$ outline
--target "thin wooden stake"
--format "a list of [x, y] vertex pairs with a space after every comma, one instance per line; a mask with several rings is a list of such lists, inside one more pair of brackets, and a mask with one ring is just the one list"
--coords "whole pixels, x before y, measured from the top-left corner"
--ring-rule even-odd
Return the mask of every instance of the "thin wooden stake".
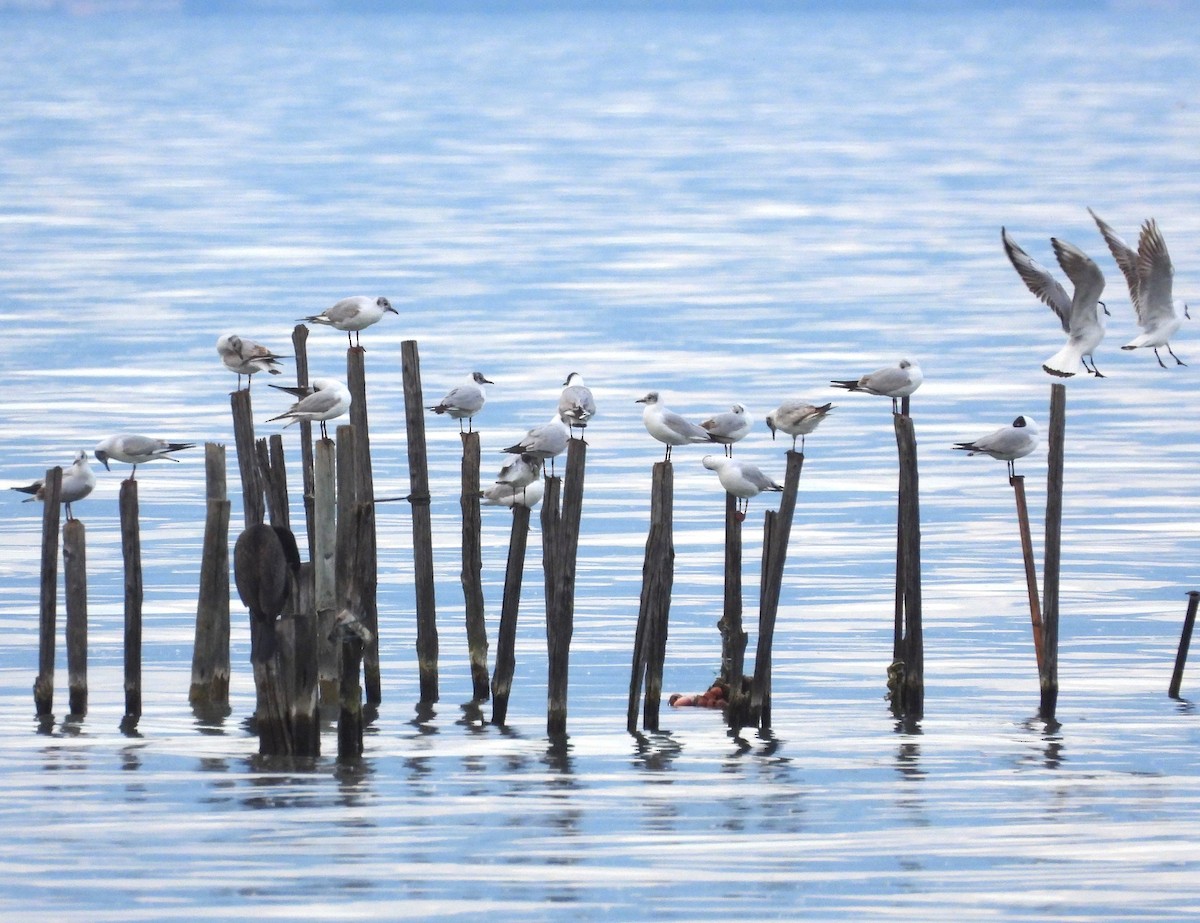
[[903, 550], [898, 556], [898, 563], [902, 563], [902, 573], [904, 626], [902, 650], [903, 676], [892, 704], [896, 713], [910, 719], [920, 719], [923, 715], [924, 685], [920, 537], [919, 486], [917, 463], [917, 447], [912, 419], [905, 414], [895, 414], [893, 418], [897, 441], [900, 471], [899, 488], [899, 542]]
[[416, 642], [421, 702], [427, 704], [438, 701], [438, 637], [436, 623], [436, 604], [432, 544], [432, 528], [424, 420], [424, 411], [417, 341], [408, 340], [402, 343], [402, 363], [410, 485], [409, 501], [412, 511], [414, 574], [416, 585]]
[[1024, 487], [1024, 476], [1014, 476], [1009, 479], [1014, 492], [1030, 610], [1032, 634], [1036, 660], [1040, 677], [1042, 668], [1043, 654], [1043, 625], [1039, 599], [1039, 593], [1028, 512]]
[[[547, 608], [548, 693], [547, 729], [550, 737], [559, 737], [567, 733], [569, 654], [573, 631], [575, 576], [585, 474], [587, 445], [582, 439], [571, 439], [567, 451], [566, 474], [561, 511], [554, 533], [554, 573], [552, 605]], [[542, 499], [545, 504], [549, 489]]]
[[512, 508], [512, 523], [498, 636], [495, 665], [491, 685], [493, 708], [491, 723], [500, 727], [505, 724], [515, 665], [515, 641], [530, 519], [530, 508], [521, 504], [515, 504]]
[[315, 586], [317, 618], [318, 677], [320, 702], [332, 704], [338, 702], [340, 677], [339, 659], [341, 646], [332, 636], [339, 599], [337, 579], [337, 496], [335, 466], [335, 444], [332, 439], [324, 438], [317, 442], [314, 455], [314, 556]]
[[88, 699], [87, 670], [88, 623], [87, 600], [86, 543], [85, 525], [78, 519], [70, 519], [65, 525], [63, 532], [63, 550], [66, 612], [66, 638], [70, 716], [77, 718], [86, 715]]
[[1043, 720], [1051, 723], [1055, 721], [1058, 687], [1059, 589], [1061, 559], [1061, 533], [1066, 413], [1066, 387], [1061, 384], [1052, 384], [1051, 389], [1049, 436], [1049, 462], [1047, 482], [1046, 528], [1042, 617], [1043, 621], [1042, 645], [1043, 653], [1039, 675], [1041, 697], [1040, 714]]
[[480, 498], [480, 444], [478, 432], [461, 433], [463, 452], [461, 465], [462, 567], [460, 579], [464, 594], [466, 630], [474, 699], [477, 703], [489, 698], [489, 684], [487, 664], [488, 646], [482, 580], [482, 556]]
[[[360, 576], [358, 617], [369, 634], [369, 640], [363, 645], [363, 681], [367, 705], [381, 704], [380, 658], [378, 645], [377, 570], [377, 538], [373, 507], [369, 529], [360, 535], [356, 553], [359, 558], [358, 572]], [[375, 499], [370, 444], [365, 367], [365, 351], [360, 345], [347, 350], [347, 385], [352, 397], [349, 415], [354, 428], [359, 503], [373, 504]]]
[[[312, 424], [308, 421], [299, 422], [303, 496], [309, 556], [309, 560], [316, 560], [314, 464], [312, 430]], [[309, 333], [308, 326], [302, 323], [294, 327], [292, 335], [296, 373], [296, 383], [298, 387], [307, 387], [309, 383], [309, 373], [306, 349], [306, 343]]]
[[34, 684], [35, 712], [40, 719], [52, 718], [54, 682], [57, 603], [57, 580], [62, 468], [55, 467], [47, 470], [43, 482], [43, 527], [39, 613], [39, 671]]
[[253, 413], [249, 389], [235, 391], [230, 393], [235, 439], [235, 446], [241, 479], [244, 522], [246, 528], [265, 521], [266, 511], [261, 475], [255, 443]]
[[122, 544], [125, 580], [125, 603], [124, 674], [125, 712], [122, 727], [128, 731], [136, 726], [142, 712], [142, 684], [141, 680], [143, 584], [140, 545], [138, 489], [136, 480], [130, 478], [122, 482], [119, 497]]
[[673, 466], [665, 461], [654, 464], [652, 481], [650, 523], [644, 557], [642, 585], [635, 639], [627, 718], [627, 730], [632, 734], [637, 732], [637, 719], [644, 681], [645, 689], [643, 725], [646, 730], [658, 731], [663, 666], [662, 657], [665, 653], [674, 563], [673, 530]]
[[1200, 601], [1200, 592], [1190, 590], [1188, 594], [1189, 599], [1171, 681], [1168, 693], [1171, 698], [1178, 699], [1185, 665], [1196, 618], [1198, 605]]
[[222, 716], [229, 714], [230, 644], [229, 523], [231, 506], [226, 496], [225, 446], [207, 442], [206, 447], [206, 519], [202, 551], [189, 702], [198, 713]]

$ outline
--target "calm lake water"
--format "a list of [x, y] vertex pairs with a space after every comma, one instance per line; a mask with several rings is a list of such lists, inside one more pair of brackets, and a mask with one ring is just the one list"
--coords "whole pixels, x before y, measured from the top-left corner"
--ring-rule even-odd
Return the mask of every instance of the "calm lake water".
[[[145, 576], [144, 713], [136, 736], [122, 736], [122, 579], [116, 500], [122, 473], [105, 473], [76, 511], [89, 528], [90, 713], [68, 723], [62, 645], [52, 732], [39, 734], [30, 691], [36, 670], [40, 507], [8, 494], [0, 538], [0, 911], [7, 919], [112, 920], [216, 918], [598, 920], [859, 919], [1178, 919], [1200, 913], [1200, 728], [1192, 704], [1165, 695], [1200, 542], [1199, 340], [1187, 324], [1173, 345], [1189, 367], [1160, 370], [1151, 354], [1118, 350], [1136, 332], [1124, 284], [1085, 209], [1090, 205], [1132, 242], [1144, 218], [1158, 218], [1176, 261], [1176, 295], [1200, 302], [1200, 40], [1191, 5], [1126, 3], [974, 9], [634, 13], [626, 9], [441, 15], [204, 12], [199, 5], [108, 15], [99, 3], [28, 16], [0, 2], [0, 351], [7, 382], [0, 479], [21, 485], [115, 431], [232, 444], [227, 374], [212, 344], [230, 330], [288, 352], [293, 323], [349, 294], [386, 294], [401, 311], [365, 333], [377, 494], [408, 493], [399, 344], [418, 340], [427, 398], [479, 368], [496, 382], [478, 422], [490, 475], [504, 446], [548, 416], [567, 372], [581, 371], [600, 404], [590, 439], [565, 747], [545, 738], [545, 650], [539, 533], [532, 534], [508, 729], [472, 708], [459, 583], [458, 432], [451, 421], [428, 419], [442, 671], [439, 703], [418, 712], [408, 505], [379, 507], [383, 700], [360, 766], [264, 764], [244, 723], [254, 706], [245, 611], [234, 601], [232, 713], [222, 726], [198, 723], [187, 702], [204, 507], [202, 453], [139, 475]], [[760, 422], [736, 452], [781, 477], [787, 443], [772, 442], [760, 419], [784, 397], [836, 400], [835, 413], [809, 441], [774, 645], [774, 733], [730, 739], [716, 712], [663, 709], [664, 732], [638, 739], [623, 728], [653, 463], [661, 457], [633, 401], [652, 389], [693, 419], [743, 402]], [[1105, 378], [1069, 382], [1058, 727], [1042, 723], [1015, 521], [1003, 464], [949, 450], [1025, 412], [1046, 428], [1050, 385], [1040, 366], [1062, 343], [1057, 320], [1022, 287], [999, 247], [1001, 225], [1047, 266], [1052, 235], [1074, 241], [1097, 259], [1108, 279], [1109, 337], [1096, 354]], [[927, 716], [917, 727], [898, 727], [883, 698], [891, 644], [897, 459], [887, 401], [828, 387], [906, 355], [921, 362], [927, 382], [913, 399], [921, 471]], [[701, 691], [719, 666], [724, 494], [691, 447], [675, 452], [676, 566], [665, 689]], [[484, 568], [493, 648], [508, 536], [508, 513], [486, 510]], [[308, 348], [314, 374], [345, 375], [343, 335], [314, 329]], [[1023, 461], [1040, 570], [1046, 467], [1043, 449]], [[747, 620], [754, 625], [763, 497], [745, 522]], [[288, 405], [260, 382], [253, 391], [260, 422]]]

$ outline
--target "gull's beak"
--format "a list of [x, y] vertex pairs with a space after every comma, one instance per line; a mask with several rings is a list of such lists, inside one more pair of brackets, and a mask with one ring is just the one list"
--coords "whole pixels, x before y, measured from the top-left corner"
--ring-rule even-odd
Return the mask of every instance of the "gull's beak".
[[1111, 312], [1108, 309], [1106, 305], [1102, 300], [1097, 303], [1099, 303], [1104, 312], [1106, 316], [1111, 316]]
[[104, 466], [107, 471], [111, 471], [108, 461], [108, 457], [107, 453], [101, 452], [96, 452], [95, 456]]
[[1184, 315], [1186, 319], [1191, 319], [1187, 304], [1185, 302], [1184, 307]]

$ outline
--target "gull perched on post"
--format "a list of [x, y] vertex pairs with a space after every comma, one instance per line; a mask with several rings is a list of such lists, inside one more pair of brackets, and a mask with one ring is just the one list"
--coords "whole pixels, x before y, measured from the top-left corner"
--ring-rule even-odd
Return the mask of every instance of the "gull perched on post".
[[1011, 424], [1000, 428], [989, 434], [969, 442], [955, 443], [954, 449], [966, 451], [969, 456], [984, 454], [996, 459], [1006, 461], [1010, 480], [1015, 476], [1014, 460], [1030, 455], [1037, 447], [1039, 442], [1039, 432], [1036, 422], [1028, 415], [1020, 415]]
[[1151, 218], [1143, 222], [1136, 251], [1129, 247], [1115, 231], [1089, 208], [1089, 212], [1097, 224], [1118, 266], [1126, 280], [1137, 321], [1143, 332], [1121, 348], [1126, 351], [1144, 347], [1152, 348], [1160, 366], [1167, 369], [1157, 350], [1164, 346], [1178, 365], [1187, 365], [1171, 351], [1169, 340], [1179, 329], [1184, 318], [1190, 319], [1187, 305], [1172, 298], [1174, 268], [1165, 241], [1155, 219]]
[[[1068, 338], [1062, 349], [1044, 363], [1043, 368], [1047, 373], [1060, 377], [1073, 377], [1081, 368], [1098, 377], [1104, 377], [1096, 367], [1093, 352], [1104, 338], [1106, 307], [1100, 299], [1106, 280], [1095, 262], [1074, 245], [1056, 238], [1051, 238], [1052, 247], [1059, 264], [1073, 285], [1073, 295], [1068, 297], [1064, 288], [1045, 268], [1031, 258], [1002, 228], [1002, 241], [1006, 254], [1027, 288], [1057, 315]], [[1088, 367], [1086, 359], [1092, 357], [1092, 366]]]
[[595, 415], [596, 407], [591, 390], [585, 386], [581, 375], [577, 372], [571, 372], [563, 384], [564, 386], [558, 402], [558, 413], [569, 428], [572, 435], [574, 428], [584, 429], [591, 418]]
[[817, 405], [798, 399], [790, 399], [784, 401], [773, 411], [767, 415], [766, 422], [774, 441], [777, 430], [793, 437], [792, 451], [796, 451], [796, 438], [801, 437], [801, 454], [804, 449], [804, 437], [812, 432], [826, 417], [833, 407], [832, 403]]
[[858, 380], [831, 380], [832, 386], [848, 390], [890, 397], [894, 414], [898, 413], [898, 399], [909, 396], [919, 388], [923, 381], [923, 374], [917, 363], [905, 358], [900, 360], [896, 366], [884, 367], [863, 375]]
[[[76, 453], [73, 464], [63, 471], [61, 483], [60, 502], [65, 505], [67, 520], [72, 519], [71, 503], [86, 497], [92, 492], [96, 483], [96, 478], [87, 461], [87, 453], [81, 450]], [[37, 479], [28, 485], [14, 487], [10, 489], [34, 495], [22, 502], [32, 502], [36, 500], [45, 500], [44, 489], [44, 479]]]
[[635, 402], [644, 404], [643, 423], [650, 435], [666, 445], [664, 461], [670, 462], [672, 447], [696, 443], [708, 443], [712, 441], [709, 432], [696, 424], [692, 423], [673, 411], [668, 410], [662, 402], [658, 391], [652, 391]]
[[764, 491], [782, 492], [784, 488], [765, 474], [756, 466], [722, 456], [706, 455], [702, 460], [704, 467], [716, 471], [720, 482], [727, 492], [738, 499], [737, 517], [739, 521], [744, 520], [750, 499]]
[[732, 457], [733, 452], [732, 445], [746, 437], [752, 427], [752, 421], [743, 404], [733, 404], [730, 411], [715, 414], [699, 424], [709, 434], [710, 440], [724, 446], [724, 452], [727, 457]]
[[[367, 296], [354, 296], [340, 300], [332, 306], [319, 314], [301, 318], [303, 322], [330, 326], [347, 333], [349, 346], [360, 346], [359, 338], [361, 330], [378, 322], [387, 313], [400, 314], [386, 298], [381, 296], [373, 299]], [[351, 342], [351, 332], [355, 334]]]
[[463, 432], [462, 419], [468, 420], [468, 432], [473, 431], [471, 422], [473, 418], [484, 406], [486, 399], [485, 384], [493, 384], [480, 372], [474, 371], [463, 382], [450, 390], [439, 402], [427, 409], [437, 414], [446, 414], [453, 419], [460, 420], [460, 433]]
[[[303, 396], [286, 411], [275, 417], [269, 418], [267, 422], [283, 419], [288, 419], [285, 427], [301, 421], [320, 422], [321, 438], [327, 438], [326, 421], [342, 416], [349, 409], [352, 398], [350, 392], [342, 383], [332, 379], [318, 378], [312, 380], [307, 396]], [[280, 390], [284, 390], [294, 394], [303, 394], [306, 389], [277, 386]]]
[[554, 473], [553, 459], [566, 450], [570, 437], [569, 429], [556, 410], [550, 420], [543, 424], [531, 428], [522, 439], [513, 445], [500, 451], [518, 455], [528, 454], [542, 461], [549, 459], [551, 463], [551, 477]]
[[170, 453], [196, 447], [193, 443], [173, 443], [143, 435], [129, 434], [108, 436], [96, 445], [94, 452], [95, 457], [107, 470], [111, 470], [109, 460], [127, 463], [134, 467], [129, 479], [135, 479], [137, 465], [162, 459], [178, 462]]
[[247, 388], [249, 389], [252, 375], [261, 371], [266, 371], [272, 375], [282, 374], [277, 362], [285, 357], [276, 354], [266, 347], [245, 338], [232, 334], [224, 334], [217, 339], [216, 348], [225, 366], [238, 375], [237, 386], [240, 390], [240, 379], [242, 375], [247, 375]]

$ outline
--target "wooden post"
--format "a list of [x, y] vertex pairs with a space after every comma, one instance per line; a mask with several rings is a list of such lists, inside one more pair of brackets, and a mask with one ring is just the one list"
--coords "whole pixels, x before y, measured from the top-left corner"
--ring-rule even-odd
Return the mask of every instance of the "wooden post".
[[[378, 705], [381, 701], [380, 659], [378, 646], [377, 569], [377, 537], [373, 507], [368, 529], [358, 536], [360, 544], [355, 553], [359, 556], [360, 604], [356, 611], [370, 638], [363, 646], [363, 679], [367, 704]], [[373, 471], [371, 459], [365, 372], [365, 351], [360, 345], [347, 350], [347, 385], [352, 397], [349, 415], [354, 428], [359, 503], [374, 504]]]
[[426, 704], [438, 701], [438, 642], [432, 544], [432, 531], [423, 402], [417, 341], [407, 340], [402, 343], [402, 363], [410, 485], [409, 501], [412, 509], [414, 572], [416, 584], [416, 640], [421, 702]]
[[661, 694], [661, 685], [673, 576], [674, 553], [673, 540], [673, 466], [665, 461], [654, 464], [652, 483], [650, 524], [645, 551], [642, 585], [634, 647], [633, 667], [630, 686], [627, 725], [628, 733], [636, 733], [639, 704], [644, 678], [645, 684], [644, 729], [657, 732]]
[[768, 729], [771, 725], [771, 671], [773, 638], [790, 535], [804, 458], [802, 453], [789, 450], [783, 491], [778, 512], [768, 511], [764, 517], [764, 539], [762, 557], [759, 616], [759, 630], [751, 697], [750, 711], [759, 729]]
[[743, 626], [742, 572], [742, 521], [738, 514], [738, 499], [731, 494], [725, 493], [725, 541], [723, 614], [718, 624], [722, 640], [720, 677], [729, 685], [730, 719], [737, 718], [740, 727], [740, 711], [746, 697], [742, 693], [742, 684], [747, 636]]
[[[568, 703], [569, 654], [573, 631], [575, 577], [585, 475], [587, 443], [581, 439], [571, 439], [568, 445], [566, 471], [561, 510], [553, 537], [555, 543], [553, 593], [548, 599], [547, 616], [548, 683], [547, 727], [549, 737], [566, 735]], [[549, 491], [543, 499], [543, 512]], [[557, 495], [551, 500], [557, 507]]]
[[88, 636], [87, 613], [86, 539], [84, 523], [77, 518], [66, 521], [63, 533], [63, 550], [66, 612], [66, 639], [68, 674], [69, 708], [71, 717], [81, 717], [87, 714], [87, 652]]
[[226, 496], [225, 446], [206, 442], [206, 519], [202, 552], [189, 700], [195, 710], [207, 714], [225, 716], [229, 712], [230, 652], [229, 522], [231, 505]]
[[[300, 437], [303, 497], [308, 544], [309, 560], [316, 560], [315, 517], [314, 462], [312, 443], [312, 423], [302, 420], [299, 424]], [[306, 387], [309, 383], [309, 374], [306, 350], [306, 343], [309, 332], [307, 325], [302, 323], [295, 326], [292, 334], [297, 387]]]
[[47, 470], [43, 482], [43, 534], [41, 554], [41, 572], [39, 618], [39, 671], [34, 684], [35, 712], [40, 719], [52, 718], [55, 661], [58, 549], [61, 508], [61, 491], [62, 467], [55, 467]]
[[461, 433], [463, 449], [461, 466], [462, 566], [460, 580], [464, 594], [466, 628], [474, 701], [486, 701], [489, 696], [489, 684], [487, 663], [488, 647], [482, 581], [481, 517], [479, 492], [480, 486], [480, 444], [478, 432]]
[[357, 554], [358, 531], [355, 516], [358, 505], [353, 425], [340, 425], [336, 431], [337, 517], [336, 528], [336, 599], [338, 611], [352, 607], [356, 590], [353, 584]]
[[332, 439], [324, 438], [317, 442], [314, 460], [314, 540], [315, 602], [317, 614], [316, 640], [318, 653], [319, 696], [322, 703], [337, 703], [339, 694], [340, 672], [338, 660], [341, 647], [332, 637], [335, 616], [338, 611], [337, 572], [337, 496], [335, 476], [335, 444]]
[[264, 521], [266, 512], [260, 470], [255, 443], [252, 405], [249, 389], [235, 391], [230, 394], [235, 436], [235, 445], [242, 485], [244, 523], [247, 527]]
[[530, 519], [530, 508], [521, 504], [514, 504], [512, 508], [512, 524], [497, 644], [496, 658], [491, 687], [493, 707], [491, 723], [498, 726], [505, 724], [512, 681], [515, 668], [515, 644], [517, 623]]
[[894, 414], [893, 419], [897, 441], [900, 471], [899, 486], [899, 541], [903, 549], [898, 555], [898, 562], [902, 562], [902, 571], [904, 628], [902, 649], [903, 675], [898, 685], [899, 695], [893, 698], [893, 711], [910, 719], [920, 719], [923, 715], [924, 684], [923, 679], [923, 647], [920, 541], [919, 487], [915, 433], [911, 418], [905, 414]]
[[293, 672], [291, 684], [293, 691], [290, 713], [295, 755], [315, 757], [320, 755], [320, 719], [318, 703], [318, 668], [317, 619], [315, 605], [314, 564], [306, 563], [301, 565], [288, 617], [292, 627]]
[[256, 444], [256, 452], [260, 467], [260, 477], [266, 496], [270, 524], [291, 530], [286, 468], [282, 437], [280, 434], [273, 434], [267, 439], [257, 439]]
[[1014, 476], [1010, 478], [1010, 483], [1014, 490], [1030, 610], [1033, 642], [1040, 677], [1042, 667], [1043, 655], [1042, 650], [1043, 646], [1042, 633], [1043, 628], [1036, 571], [1027, 506], [1024, 488], [1024, 476]]
[[122, 482], [119, 495], [122, 547], [125, 580], [124, 667], [125, 713], [121, 729], [128, 730], [135, 728], [142, 714], [142, 685], [141, 681], [143, 584], [140, 545], [138, 489], [136, 479], [130, 478]]
[[1042, 660], [1039, 672], [1040, 690], [1040, 714], [1043, 721], [1054, 723], [1058, 691], [1059, 589], [1061, 558], [1061, 531], [1066, 413], [1066, 387], [1061, 384], [1051, 384], [1047, 493], [1043, 602]]
[[1173, 672], [1168, 693], [1171, 698], [1178, 699], [1185, 665], [1196, 618], [1198, 603], [1200, 603], [1200, 592], [1191, 591], [1187, 594], [1189, 599]]
[[341, 651], [340, 706], [338, 724], [338, 762], [354, 761], [361, 757], [363, 749], [362, 689], [359, 683], [360, 669], [364, 644], [357, 636], [346, 634], [341, 641]]

